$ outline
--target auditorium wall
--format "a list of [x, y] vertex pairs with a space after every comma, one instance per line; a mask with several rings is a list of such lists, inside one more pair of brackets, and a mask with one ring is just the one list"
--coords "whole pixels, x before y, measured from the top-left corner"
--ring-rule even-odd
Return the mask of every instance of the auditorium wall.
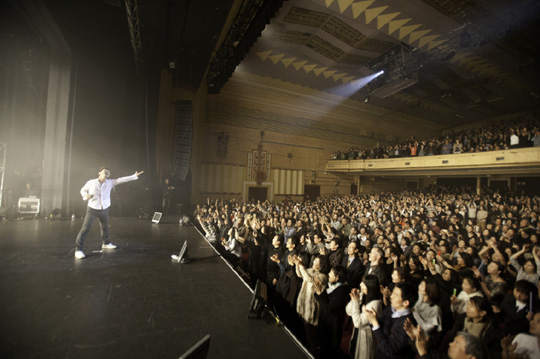
[[[330, 159], [333, 151], [339, 150], [344, 151], [351, 147], [371, 147], [378, 143], [383, 145], [395, 143], [396, 138], [427, 137], [439, 130], [432, 123], [382, 109], [361, 102], [348, 100], [299, 86], [242, 72], [237, 70], [218, 95], [207, 95], [204, 89], [199, 89], [195, 94], [172, 88], [167, 74], [163, 74], [160, 99], [160, 109], [158, 131], [160, 135], [158, 155], [158, 172], [166, 173], [167, 163], [171, 161], [173, 102], [180, 99], [191, 99], [194, 103], [194, 138], [191, 167], [193, 177], [192, 194], [192, 203], [200, 203], [208, 198], [239, 198], [248, 199], [251, 187], [266, 188], [267, 198], [278, 201], [288, 196], [293, 200], [301, 200], [304, 196], [305, 186], [318, 187], [320, 196], [342, 195], [357, 191], [358, 179], [356, 175], [346, 173], [340, 174], [325, 172], [325, 161]], [[386, 182], [379, 186], [375, 183], [369, 185], [370, 190], [404, 189], [407, 182], [403, 180], [390, 186]], [[259, 153], [264, 153], [264, 168], [259, 168], [259, 175], [253, 167], [259, 165]]]

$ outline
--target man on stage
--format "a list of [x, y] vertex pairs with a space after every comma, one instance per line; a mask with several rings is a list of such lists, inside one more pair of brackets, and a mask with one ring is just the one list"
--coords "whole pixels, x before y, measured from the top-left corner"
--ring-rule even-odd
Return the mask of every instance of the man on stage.
[[110, 175], [110, 169], [106, 167], [101, 167], [98, 173], [98, 178], [90, 180], [82, 187], [80, 192], [83, 200], [88, 201], [87, 213], [84, 219], [83, 225], [76, 239], [76, 247], [75, 258], [82, 259], [86, 257], [83, 251], [84, 245], [84, 241], [89, 231], [94, 220], [98, 218], [100, 222], [102, 241], [102, 249], [114, 249], [118, 246], [110, 243], [108, 225], [108, 213], [111, 202], [110, 195], [111, 190], [117, 185], [138, 179], [138, 177], [145, 171], [137, 172], [130, 176], [123, 177], [116, 179], [109, 179]]

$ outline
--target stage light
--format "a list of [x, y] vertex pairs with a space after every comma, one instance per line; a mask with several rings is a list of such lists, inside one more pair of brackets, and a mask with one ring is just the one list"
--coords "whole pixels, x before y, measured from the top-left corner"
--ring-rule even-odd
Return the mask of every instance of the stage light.
[[337, 86], [333, 88], [325, 90], [327, 92], [344, 97], [349, 97], [364, 87], [369, 83], [378, 77], [384, 74], [384, 70], [379, 71], [379, 72], [360, 78], [351, 81], [342, 85]]

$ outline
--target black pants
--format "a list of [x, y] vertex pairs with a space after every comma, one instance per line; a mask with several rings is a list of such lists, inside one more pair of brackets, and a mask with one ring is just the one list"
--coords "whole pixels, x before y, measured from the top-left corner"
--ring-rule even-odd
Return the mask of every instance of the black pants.
[[108, 216], [109, 208], [102, 210], [98, 210], [87, 207], [87, 212], [84, 219], [83, 225], [77, 237], [76, 242], [76, 249], [82, 251], [84, 247], [84, 241], [87, 235], [91, 228], [92, 224], [97, 217], [100, 223], [101, 231], [101, 236], [104, 244], [109, 244], [110, 242], [109, 238], [108, 221]]

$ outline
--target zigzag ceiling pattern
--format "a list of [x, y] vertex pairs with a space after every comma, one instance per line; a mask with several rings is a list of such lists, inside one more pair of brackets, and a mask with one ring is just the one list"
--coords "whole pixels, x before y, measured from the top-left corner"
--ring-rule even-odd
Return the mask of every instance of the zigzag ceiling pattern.
[[[540, 78], [538, 68], [526, 62], [538, 62], [540, 45], [537, 37], [523, 36], [523, 31], [512, 28], [509, 36], [496, 32], [490, 22], [500, 9], [487, 3], [476, 4], [468, 15], [466, 4], [477, 0], [288, 0], [257, 43], [246, 67], [247, 71], [324, 91], [342, 84], [353, 83], [372, 73], [367, 67], [389, 54], [394, 71], [390, 77], [381, 82], [390, 89], [381, 94], [375, 91], [380, 84], [365, 88], [348, 97], [359, 101], [372, 94], [370, 104], [379, 106], [442, 123], [462, 123], [473, 118], [478, 119], [517, 111], [521, 107], [531, 108], [538, 97]], [[518, 6], [511, 0], [498, 0], [508, 6], [500, 11], [511, 9], [510, 16], [516, 16], [517, 7], [521, 12], [519, 20], [529, 28], [540, 30], [540, 26], [525, 22], [527, 18], [538, 18], [540, 7], [522, 2]], [[410, 60], [413, 73], [413, 82], [400, 88], [398, 82], [410, 76], [399, 65]], [[474, 39], [463, 45], [461, 38], [467, 30], [473, 32]], [[407, 57], [401, 57], [393, 52], [398, 44], [403, 44]], [[489, 17], [470, 26], [459, 23], [464, 19], [471, 21], [484, 16]], [[487, 31], [482, 27], [486, 22], [490, 24]], [[519, 61], [525, 61], [525, 65], [518, 68]], [[509, 46], [510, 41], [520, 46]], [[513, 48], [519, 48], [514, 57]], [[526, 75], [516, 76], [519, 72]]]
[[408, 16], [401, 11], [392, 9], [381, 1], [371, 0], [360, 1], [348, 0], [313, 0], [313, 2], [325, 7], [342, 15], [371, 26], [395, 38], [412, 46], [429, 50], [444, 43], [446, 39], [439, 39], [441, 34], [434, 33], [435, 31]]
[[[376, 24], [376, 29], [422, 50], [427, 51], [438, 48], [442, 51], [446, 50], [445, 43], [449, 40], [442, 38], [441, 34], [413, 19], [400, 11], [393, 10], [382, 1], [370, 0], [361, 1], [347, 0], [311, 0], [345, 16], [351, 17], [356, 21], [364, 21], [366, 25]], [[474, 56], [470, 53], [460, 53], [451, 60], [452, 63], [462, 66], [473, 74], [483, 76], [488, 75], [496, 81], [503, 83], [516, 91], [523, 89], [526, 85], [525, 81], [520, 81], [507, 69], [479, 56]]]
[[341, 80], [341, 83], [346, 83], [352, 81], [354, 77], [345, 72], [339, 71], [307, 60], [292, 56], [289, 56], [283, 53], [275, 52], [271, 50], [256, 52], [259, 59], [264, 62], [268, 60], [275, 65], [281, 65], [287, 68], [299, 71], [303, 70], [306, 74], [310, 74], [317, 77], [322, 74], [324, 78], [332, 80], [336, 82]]

